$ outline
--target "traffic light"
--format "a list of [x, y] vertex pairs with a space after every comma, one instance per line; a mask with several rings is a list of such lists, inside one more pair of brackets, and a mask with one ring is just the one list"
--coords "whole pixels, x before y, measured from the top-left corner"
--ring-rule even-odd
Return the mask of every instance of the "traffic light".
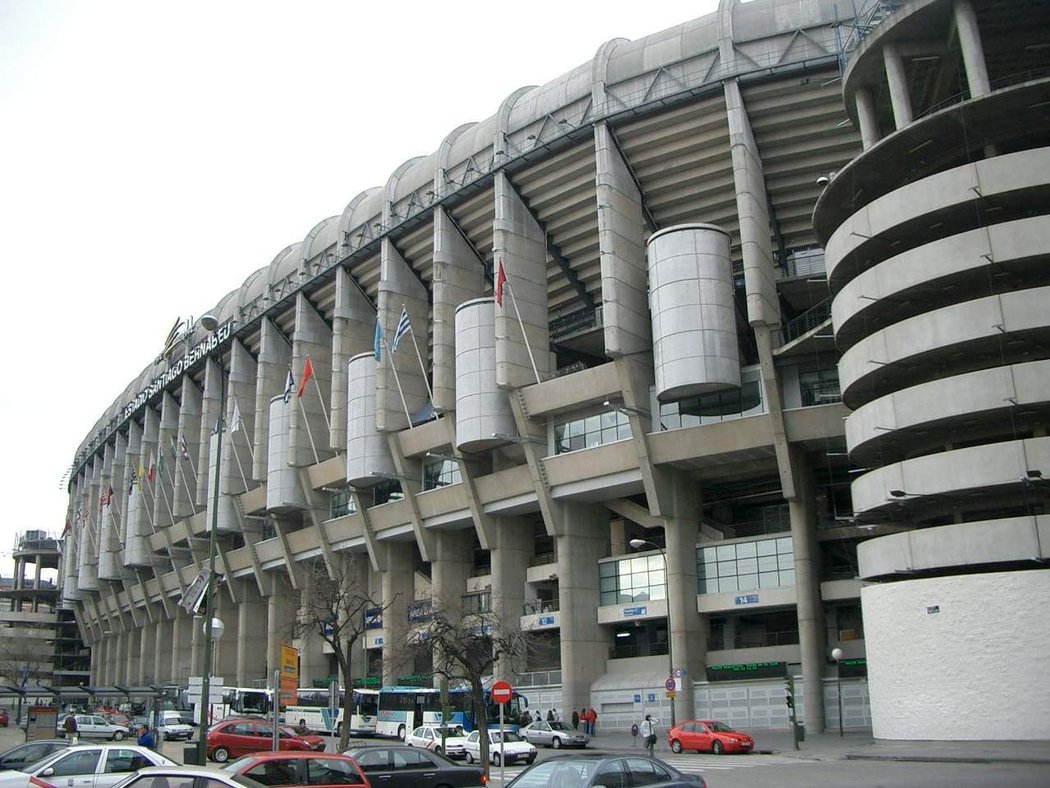
[[785, 677], [785, 703], [789, 709], [794, 709], [794, 703], [795, 687], [794, 680], [792, 676]]

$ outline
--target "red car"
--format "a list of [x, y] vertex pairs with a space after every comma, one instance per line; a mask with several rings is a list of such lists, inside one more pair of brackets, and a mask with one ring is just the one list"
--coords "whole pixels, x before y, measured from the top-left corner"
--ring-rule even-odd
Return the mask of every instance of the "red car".
[[[222, 763], [226, 762], [231, 758], [238, 758], [246, 754], [270, 751], [272, 747], [273, 735], [273, 728], [271, 724], [262, 720], [235, 719], [221, 721], [208, 730], [206, 745], [206, 754], [209, 759]], [[279, 730], [279, 750], [310, 751], [311, 745], [299, 737]]]
[[754, 748], [754, 739], [745, 733], [737, 732], [723, 722], [707, 720], [688, 720], [680, 723], [668, 731], [668, 745], [676, 754], [686, 750], [695, 750], [699, 752], [710, 752], [716, 755], [727, 753], [747, 754]]
[[0, 708], [0, 727], [8, 727], [10, 720], [8, 710]]
[[288, 725], [280, 725], [280, 730], [293, 736], [301, 739], [307, 743], [312, 751], [319, 752], [324, 752], [326, 745], [326, 740], [322, 737], [303, 727]]
[[371, 783], [353, 758], [341, 754], [327, 753], [261, 752], [238, 759], [222, 768], [230, 774], [249, 778], [265, 785], [277, 788], [296, 788], [308, 786], [312, 788], [371, 788]]

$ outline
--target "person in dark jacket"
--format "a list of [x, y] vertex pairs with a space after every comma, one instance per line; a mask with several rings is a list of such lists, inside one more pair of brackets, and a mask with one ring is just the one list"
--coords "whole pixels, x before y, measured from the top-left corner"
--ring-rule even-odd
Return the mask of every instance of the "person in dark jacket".
[[573, 729], [579, 729], [580, 716], [578, 711], [574, 707], [572, 714], [571, 720]]

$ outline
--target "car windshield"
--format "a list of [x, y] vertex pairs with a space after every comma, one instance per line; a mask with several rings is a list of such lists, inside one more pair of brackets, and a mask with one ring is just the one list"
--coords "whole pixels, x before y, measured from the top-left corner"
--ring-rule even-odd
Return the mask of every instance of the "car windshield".
[[508, 788], [545, 788], [549, 786], [578, 785], [584, 784], [598, 768], [600, 761], [588, 759], [557, 759], [539, 763], [520, 775], [508, 784]]
[[714, 732], [725, 733], [730, 733], [735, 732], [734, 729], [722, 722], [715, 721], [708, 723], [709, 728]]
[[[509, 743], [523, 741], [523, 739], [516, 733], [508, 731], [504, 731], [502, 735], [505, 742]], [[496, 742], [500, 741], [501, 734], [499, 730], [490, 731], [490, 741]]]
[[435, 728], [435, 733], [440, 736], [443, 730], [445, 735], [459, 737], [465, 736], [466, 734], [462, 726], [447, 726], [445, 727], [441, 727]]

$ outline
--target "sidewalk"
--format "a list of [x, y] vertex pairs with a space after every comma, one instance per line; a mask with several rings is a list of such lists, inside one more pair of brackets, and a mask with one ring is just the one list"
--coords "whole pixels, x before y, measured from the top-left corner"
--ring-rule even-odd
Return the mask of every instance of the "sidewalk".
[[[805, 739], [795, 751], [790, 729], [772, 729], [761, 728], [746, 730], [756, 741], [755, 752], [809, 760], [877, 760], [925, 762], [984, 763], [1050, 763], [1050, 741], [903, 741], [875, 740], [869, 732], [848, 732], [840, 737], [837, 732], [814, 734], [807, 730]], [[600, 731], [591, 741], [590, 749], [617, 751], [643, 750], [640, 737], [636, 742], [628, 732], [604, 732]], [[656, 749], [657, 758], [670, 754], [665, 731], [660, 734]]]

